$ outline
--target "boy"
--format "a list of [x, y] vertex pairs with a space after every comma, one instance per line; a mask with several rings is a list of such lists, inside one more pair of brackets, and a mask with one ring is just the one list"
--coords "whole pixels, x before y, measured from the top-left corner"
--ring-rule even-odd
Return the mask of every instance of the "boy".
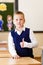
[[20, 57], [32, 57], [33, 59], [34, 55], [33, 57], [33, 52], [32, 48], [37, 46], [37, 43], [34, 37], [33, 33], [30, 28], [25, 28], [24, 26], [25, 20], [24, 13], [20, 11], [19, 11], [14, 14], [14, 18], [13, 23], [15, 24], [16, 28], [12, 31], [9, 33], [8, 40], [8, 48], [10, 53], [12, 57], [16, 59]]

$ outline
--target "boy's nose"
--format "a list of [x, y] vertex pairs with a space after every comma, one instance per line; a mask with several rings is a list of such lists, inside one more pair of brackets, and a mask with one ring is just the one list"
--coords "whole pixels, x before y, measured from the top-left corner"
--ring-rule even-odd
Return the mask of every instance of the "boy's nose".
[[18, 20], [18, 24], [20, 21], [21, 20]]

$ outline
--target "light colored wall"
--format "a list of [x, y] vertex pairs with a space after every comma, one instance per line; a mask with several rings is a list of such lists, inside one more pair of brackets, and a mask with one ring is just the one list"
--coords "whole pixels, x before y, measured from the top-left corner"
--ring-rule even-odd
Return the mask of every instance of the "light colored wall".
[[26, 22], [25, 26], [27, 27], [31, 27], [33, 30], [38, 31], [42, 31], [43, 29], [43, 0], [18, 0], [19, 2], [18, 1], [19, 6], [19, 10], [23, 11], [25, 15]]

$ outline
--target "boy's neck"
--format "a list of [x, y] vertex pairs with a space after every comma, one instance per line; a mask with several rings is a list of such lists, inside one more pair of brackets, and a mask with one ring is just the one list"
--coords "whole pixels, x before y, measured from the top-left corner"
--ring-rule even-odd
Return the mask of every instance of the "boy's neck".
[[25, 27], [23, 27], [20, 29], [16, 28], [15, 31], [16, 32], [20, 35], [22, 32], [23, 31], [25, 31]]
[[22, 31], [25, 27], [23, 26], [19, 28], [16, 27], [17, 32], [18, 31]]
[[20, 28], [16, 28], [17, 31], [20, 31], [24, 28], [22, 27]]

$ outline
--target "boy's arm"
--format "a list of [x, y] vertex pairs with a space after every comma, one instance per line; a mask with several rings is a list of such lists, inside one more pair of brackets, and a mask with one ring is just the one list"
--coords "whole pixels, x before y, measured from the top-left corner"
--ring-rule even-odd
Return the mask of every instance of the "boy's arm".
[[30, 30], [30, 36], [29, 34], [31, 42], [29, 43], [25, 41], [24, 42], [24, 38], [23, 40], [20, 44], [22, 48], [24, 47], [33, 48], [37, 46], [38, 45], [35, 37], [32, 30]]
[[13, 42], [13, 39], [11, 35], [11, 31], [8, 36], [8, 49], [12, 57], [15, 57], [13, 56], [17, 55], [15, 48], [15, 46]]

